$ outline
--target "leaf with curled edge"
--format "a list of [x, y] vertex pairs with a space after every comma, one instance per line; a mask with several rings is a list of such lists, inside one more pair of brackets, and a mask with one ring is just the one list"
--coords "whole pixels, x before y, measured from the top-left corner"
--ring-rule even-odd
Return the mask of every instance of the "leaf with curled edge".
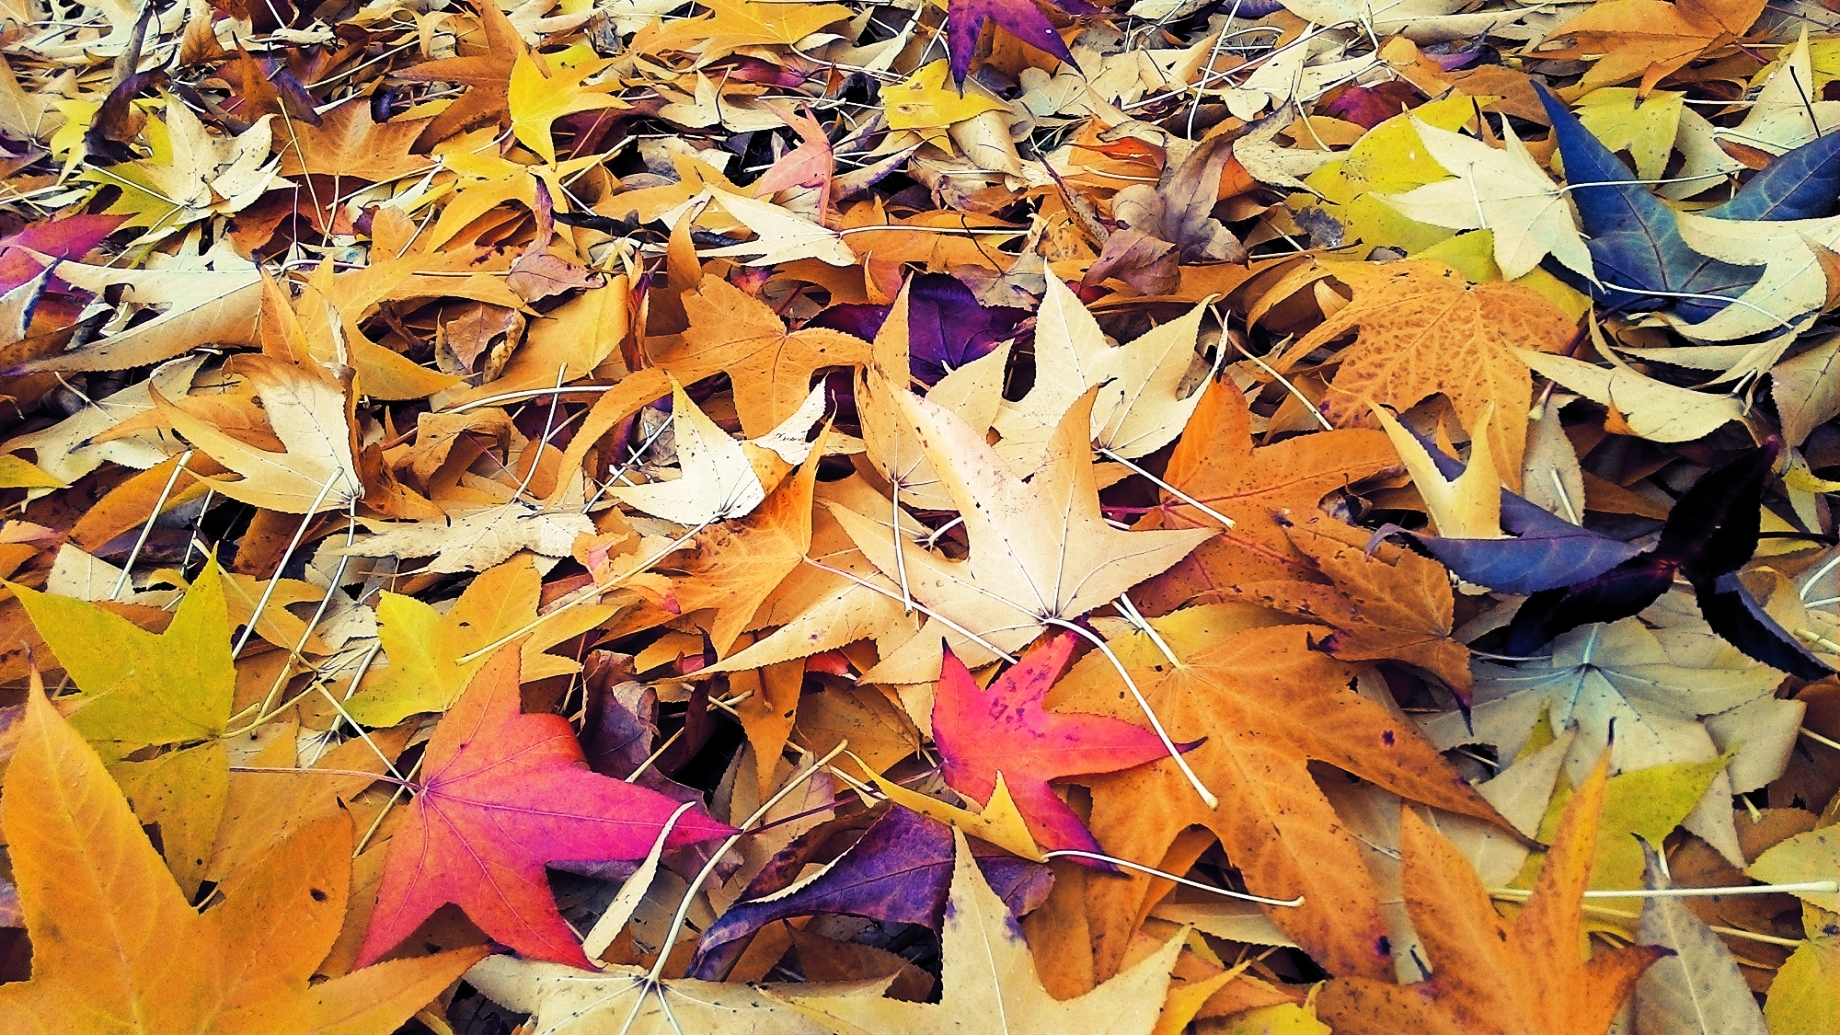
[[[375, 910], [357, 961], [360, 967], [382, 958], [443, 904], [455, 903], [488, 935], [529, 958], [589, 968], [579, 940], [556, 909], [544, 871], [545, 863], [643, 859], [680, 803], [654, 791], [596, 774], [588, 768], [572, 727], [562, 716], [521, 712], [518, 643], [492, 654], [428, 741], [421, 780], [408, 813], [391, 839]], [[735, 832], [712, 820], [699, 808], [679, 817], [666, 843], [675, 848]]]

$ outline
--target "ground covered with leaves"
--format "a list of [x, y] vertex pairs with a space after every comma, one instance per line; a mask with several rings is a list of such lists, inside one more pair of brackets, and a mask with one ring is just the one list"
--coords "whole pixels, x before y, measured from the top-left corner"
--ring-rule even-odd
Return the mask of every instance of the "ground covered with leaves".
[[1840, 479], [1840, 12], [1807, 0], [1390, 0], [706, 0], [0, 1], [0, 1033], [772, 1033], [1833, 1035], [1840, 1021], [1840, 545], [1830, 500]]

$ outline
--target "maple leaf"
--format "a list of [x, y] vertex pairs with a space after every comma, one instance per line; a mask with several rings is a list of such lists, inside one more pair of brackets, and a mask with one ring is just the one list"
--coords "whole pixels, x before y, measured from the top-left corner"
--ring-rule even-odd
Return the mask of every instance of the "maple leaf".
[[[1554, 729], [1577, 731], [1567, 756], [1567, 768], [1576, 780], [1607, 747], [1616, 770], [1639, 770], [1663, 764], [1717, 759], [1720, 749], [1701, 719], [1767, 699], [1781, 680], [1780, 673], [1744, 658], [1690, 666], [1676, 663], [1654, 633], [1634, 618], [1572, 630], [1554, 641], [1550, 657], [1516, 665], [1476, 661], [1475, 690], [1468, 715], [1432, 715], [1420, 724], [1440, 748], [1460, 743], [1488, 743], [1500, 748], [1503, 757], [1514, 757], [1538, 723], [1549, 722]], [[1727, 852], [1736, 852], [1736, 835], [1730, 832], [1728, 810], [1707, 810], [1707, 822], [1689, 824]], [[1730, 779], [1721, 772], [1707, 794], [1716, 802], [1729, 794]], [[1798, 720], [1799, 714], [1769, 717], [1769, 723]], [[1752, 716], [1754, 737], [1766, 717]], [[1793, 702], [1775, 702], [1792, 710]]]
[[1050, 788], [1048, 779], [1123, 770], [1161, 758], [1167, 753], [1160, 740], [1146, 729], [1113, 718], [1051, 713], [1041, 708], [1050, 686], [1067, 665], [1076, 642], [1075, 633], [1064, 632], [1027, 654], [986, 689], [980, 689], [958, 657], [946, 650], [933, 710], [933, 735], [942, 757], [941, 774], [953, 789], [979, 803], [990, 800], [998, 773], [1004, 776], [1036, 843], [1047, 849], [1077, 849], [1096, 853], [1099, 847], [1084, 824]]
[[849, 9], [837, 4], [780, 4], [755, 0], [713, 0], [700, 6], [708, 9], [709, 17], [678, 20], [665, 27], [650, 43], [654, 49], [685, 49], [694, 51], [706, 62], [743, 47], [793, 45], [828, 25], [852, 15]]
[[1454, 1035], [1601, 1035], [1646, 969], [1668, 951], [1651, 945], [1598, 950], [1588, 962], [1581, 957], [1583, 894], [1589, 873], [1608, 769], [1601, 763], [1572, 797], [1531, 898], [1512, 924], [1502, 921], [1470, 863], [1457, 848], [1409, 809], [1401, 815], [1406, 907], [1426, 949], [1433, 976], [1419, 985], [1399, 986], [1364, 978], [1337, 978], [1324, 987], [1318, 1008], [1337, 1031], [1351, 1034], [1410, 1031]]
[[969, 91], [948, 89], [945, 85], [948, 62], [942, 59], [920, 68], [905, 82], [883, 88], [881, 95], [890, 129], [917, 131], [923, 139], [949, 150], [947, 129], [988, 112], [1006, 110], [1001, 101], [974, 88]]
[[1531, 376], [1514, 350], [1556, 351], [1571, 342], [1574, 323], [1542, 296], [1523, 286], [1508, 284], [1469, 285], [1460, 274], [1434, 261], [1412, 261], [1390, 264], [1327, 264], [1293, 275], [1266, 297], [1274, 300], [1290, 294], [1289, 285], [1332, 275], [1353, 289], [1352, 301], [1285, 351], [1276, 366], [1283, 371], [1329, 342], [1358, 329], [1356, 340], [1340, 352], [1340, 365], [1319, 410], [1337, 424], [1364, 420], [1370, 402], [1404, 410], [1437, 393], [1447, 396], [1465, 427], [1480, 427], [1485, 408], [1493, 406], [1486, 437], [1509, 487], [1519, 486], [1526, 431], [1525, 414], [1531, 401]]
[[1038, 378], [1028, 395], [1016, 403], [1003, 402], [994, 424], [1003, 438], [996, 449], [1018, 473], [1026, 475], [1037, 469], [1063, 417], [1085, 392], [1097, 386], [1091, 417], [1093, 443], [1102, 453], [1134, 459], [1162, 448], [1180, 433], [1200, 399], [1200, 388], [1178, 394], [1197, 360], [1195, 349], [1205, 306], [1196, 306], [1177, 320], [1160, 325], [1125, 346], [1109, 347], [1096, 321], [1070, 290], [1050, 272], [1036, 327], [1035, 344], [1038, 367], [1056, 375]]
[[410, 82], [449, 82], [468, 87], [464, 94], [423, 126], [412, 147], [413, 153], [426, 153], [447, 137], [490, 120], [507, 120], [510, 79], [518, 59], [526, 54], [526, 47], [517, 30], [493, 0], [479, 0], [475, 5], [485, 37], [485, 52], [423, 62], [394, 73], [395, 77]]
[[1249, 582], [1238, 587], [1242, 596], [1277, 610], [1325, 623], [1337, 630], [1323, 645], [1333, 657], [1353, 661], [1396, 659], [1433, 673], [1448, 686], [1464, 691], [1470, 686], [1470, 651], [1454, 638], [1454, 601], [1447, 572], [1441, 565], [1398, 547], [1369, 551], [1370, 534], [1326, 519], [1314, 518], [1306, 524], [1288, 530], [1291, 541], [1330, 581], [1330, 586], [1290, 580]]
[[210, 135], [195, 114], [180, 100], [169, 98], [165, 110], [164, 133], [149, 133], [155, 144], [148, 159], [117, 165], [104, 172], [86, 171], [83, 178], [118, 187], [122, 192], [107, 212], [127, 216], [126, 226], [146, 227], [149, 238], [169, 235], [195, 221], [217, 214], [228, 215], [245, 209], [272, 187], [287, 184], [276, 179], [277, 162], [269, 158], [273, 143], [271, 117], [265, 116], [236, 137], [221, 140]]
[[711, 643], [718, 655], [726, 655], [767, 596], [802, 562], [812, 542], [812, 506], [818, 463], [824, 450], [815, 448], [800, 469], [742, 520], [705, 529], [694, 541], [695, 554], [683, 562], [667, 562], [663, 567], [682, 572], [671, 591], [678, 607], [685, 614], [712, 607], [717, 613], [708, 625]]
[[99, 295], [115, 286], [126, 302], [164, 309], [151, 318], [73, 349], [25, 362], [6, 374], [51, 371], [117, 370], [174, 359], [203, 343], [227, 345], [254, 344], [261, 293], [261, 276], [257, 267], [228, 249], [218, 247], [204, 253], [174, 256], [170, 262], [141, 269], [119, 269], [70, 261], [59, 262], [51, 272], [62, 281]]
[[823, 367], [860, 365], [869, 359], [869, 343], [841, 332], [816, 327], [792, 331], [769, 306], [716, 276], [706, 274], [695, 291], [685, 293], [683, 301], [690, 323], [680, 342], [652, 354], [652, 363], [670, 372], [679, 381], [688, 385], [720, 372], [729, 372], [734, 384], [735, 403], [744, 432], [750, 437], [762, 436], [791, 417], [810, 395], [812, 375]]
[[[1325, 496], [1397, 466], [1398, 458], [1382, 433], [1366, 429], [1340, 429], [1291, 438], [1273, 445], [1256, 447], [1251, 436], [1251, 413], [1243, 394], [1232, 384], [1221, 380], [1207, 386], [1164, 471], [1165, 481], [1235, 523], [1138, 590], [1133, 599], [1153, 613], [1171, 611], [1189, 602], [1217, 602], [1233, 598], [1239, 585], [1260, 580], [1309, 578], [1309, 561], [1287, 534], [1287, 527], [1308, 522]], [[1164, 492], [1162, 502], [1135, 526], [1142, 529], [1218, 526], [1218, 522], [1190, 504]]]
[[1382, 196], [1391, 205], [1413, 220], [1461, 230], [1486, 228], [1492, 232], [1495, 260], [1506, 280], [1518, 279], [1531, 271], [1549, 254], [1582, 277], [1595, 281], [1589, 251], [1574, 222], [1566, 198], [1509, 128], [1503, 130], [1506, 147], [1498, 150], [1472, 138], [1417, 121], [1413, 127], [1432, 156], [1455, 178], [1422, 186], [1402, 195]]
[[[916, 282], [912, 279], [904, 286], [874, 338], [870, 359], [857, 375], [858, 412], [866, 454], [897, 493], [894, 501], [923, 509], [950, 509], [953, 505], [915, 437], [904, 433], [893, 400], [911, 390], [913, 358], [910, 352], [910, 294]], [[1003, 403], [1001, 390], [1009, 353], [1006, 346], [941, 376], [927, 393], [929, 399], [953, 412], [973, 428], [990, 428]]]
[[765, 499], [766, 491], [742, 443], [731, 438], [702, 412], [677, 382], [672, 382], [672, 424], [681, 475], [678, 479], [611, 488], [609, 494], [644, 512], [683, 524], [696, 526], [749, 513]]
[[964, 519], [971, 550], [968, 560], [955, 561], [906, 541], [894, 542], [886, 526], [836, 504], [830, 510], [865, 556], [935, 613], [915, 636], [863, 677], [872, 681], [921, 682], [935, 677], [943, 637], [954, 652], [981, 665], [997, 657], [992, 649], [1013, 650], [1033, 640], [1044, 624], [1075, 619], [1168, 567], [1215, 533], [1208, 529], [1144, 532], [1122, 532], [1106, 524], [1099, 510], [1088, 436], [1096, 388], [1080, 398], [1065, 415], [1040, 469], [1027, 484], [1013, 474], [977, 431], [937, 404], [908, 394], [895, 397], [899, 412]]
[[619, 100], [600, 90], [584, 86], [585, 79], [603, 70], [611, 62], [587, 61], [551, 73], [541, 66], [530, 52], [518, 54], [511, 69], [507, 89], [507, 104], [514, 136], [550, 165], [556, 164], [557, 155], [551, 135], [551, 125], [557, 119], [579, 112], [624, 106]]
[[320, 124], [290, 124], [288, 136], [279, 149], [281, 176], [320, 175], [383, 182], [429, 168], [430, 162], [411, 154], [412, 145], [425, 126], [424, 120], [400, 119], [379, 124], [373, 120], [370, 104], [362, 97], [345, 101], [322, 113]]
[[594, 975], [561, 965], [492, 956], [467, 971], [467, 980], [490, 998], [514, 1010], [532, 1014], [543, 1031], [556, 1035], [589, 1035], [610, 1030], [636, 1035], [676, 1035], [680, 1032], [721, 1032], [729, 1028], [753, 1035], [833, 1035], [833, 1028], [820, 1024], [772, 995], [773, 986], [737, 982], [722, 983], [690, 979], [656, 980], [636, 966], [611, 966]]
[[398, 961], [314, 985], [308, 982], [337, 935], [347, 899], [351, 837], [349, 820], [340, 816], [309, 826], [273, 848], [253, 870], [224, 888], [222, 899], [201, 915], [188, 904], [98, 757], [51, 705], [34, 678], [0, 801], [0, 811], [24, 918], [32, 937], [32, 977], [0, 988], [0, 1032], [140, 1032], [207, 1031], [230, 1034], [393, 1032], [481, 956], [482, 950], [460, 950]]
[[221, 572], [213, 560], [185, 594], [164, 633], [155, 635], [95, 604], [8, 584], [81, 694], [84, 705], [72, 715], [72, 725], [115, 761], [146, 746], [215, 738], [224, 731], [236, 685], [230, 645], [231, 630]]
[[[642, 859], [679, 804], [660, 793], [590, 772], [570, 724], [560, 716], [522, 713], [519, 695], [519, 650], [515, 644], [493, 654], [474, 676], [466, 692], [436, 727], [425, 752], [422, 778], [408, 812], [393, 834], [373, 916], [358, 957], [359, 967], [377, 961], [442, 905], [455, 902], [487, 934], [528, 958], [589, 967], [579, 941], [556, 910], [544, 874], [545, 862]], [[666, 843], [674, 848], [735, 832], [696, 810], [678, 818]]]
[[[1208, 808], [1186, 785], [1173, 763], [1162, 762], [1123, 774], [1080, 780], [1093, 789], [1092, 829], [1109, 854], [1153, 866], [1183, 830], [1198, 823], [1216, 835], [1252, 893], [1275, 898], [1304, 897], [1300, 907], [1270, 909], [1271, 919], [1332, 973], [1378, 975], [1391, 972], [1375, 884], [1359, 859], [1359, 850], [1306, 772], [1310, 759], [1328, 762], [1404, 796], [1453, 812], [1492, 820], [1493, 810], [1393, 708], [1358, 691], [1353, 670], [1312, 647], [1322, 628], [1282, 624], [1286, 619], [1242, 605], [1209, 605], [1151, 620], [1159, 639], [1140, 632], [1111, 639], [1109, 644], [1173, 739], [1204, 741], [1184, 756], [1196, 774], [1221, 799], [1218, 808]], [[1134, 710], [1111, 663], [1097, 653], [1081, 661], [1057, 687], [1048, 704], [1123, 718]], [[1113, 923], [1136, 923], [1138, 903], [1117, 904], [1115, 896], [1143, 893], [1136, 880], [1115, 882]], [[1115, 967], [1130, 933], [1113, 929], [1098, 950]]]
[[1639, 77], [1644, 92], [1695, 58], [1740, 38], [1763, 11], [1764, 0], [1680, 0], [1674, 4], [1657, 0], [1609, 0], [1577, 15], [1552, 31], [1549, 38], [1566, 44], [1542, 50], [1542, 57], [1561, 60], [1589, 53], [1596, 58], [1579, 84], [1584, 88], [1613, 85]]
[[1056, 1000], [1043, 987], [1033, 959], [1008, 909], [979, 871], [963, 832], [955, 832], [956, 852], [949, 903], [941, 934], [942, 995], [939, 1003], [914, 1003], [855, 995], [818, 994], [786, 988], [779, 993], [816, 1020], [872, 1035], [940, 1035], [988, 1025], [995, 1017], [1009, 1035], [1057, 1035], [1073, 1031], [1103, 1031], [1116, 1035], [1149, 1035], [1155, 1027], [1182, 938], [1173, 938], [1130, 968], [1076, 999]]
[[349, 371], [341, 381], [261, 355], [238, 358], [237, 368], [254, 386], [270, 424], [286, 452], [273, 452], [249, 445], [175, 405], [153, 390], [155, 409], [185, 439], [241, 477], [210, 479], [218, 491], [229, 497], [283, 513], [308, 514], [345, 507], [365, 494], [356, 469], [351, 429], [347, 422], [352, 403]]
[[[376, 727], [391, 726], [420, 711], [445, 711], [456, 702], [485, 663], [484, 657], [463, 664], [458, 661], [522, 627], [535, 617], [542, 587], [540, 577], [531, 561], [512, 561], [479, 574], [445, 614], [412, 597], [384, 591], [376, 606], [379, 639], [390, 667], [346, 703], [346, 711], [359, 722]], [[542, 652], [608, 619], [614, 610], [609, 606], [588, 605], [564, 619], [545, 622], [535, 634], [523, 641], [523, 674], [527, 680], [579, 672], [578, 663]]]

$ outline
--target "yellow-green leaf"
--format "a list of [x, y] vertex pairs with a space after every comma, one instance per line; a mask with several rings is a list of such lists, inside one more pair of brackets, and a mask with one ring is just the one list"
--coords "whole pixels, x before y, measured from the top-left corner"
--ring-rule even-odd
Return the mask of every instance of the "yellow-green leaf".
[[47, 594], [9, 583], [45, 642], [84, 697], [70, 721], [111, 762], [146, 746], [214, 738], [223, 732], [235, 691], [228, 614], [221, 571], [212, 560], [184, 597], [166, 632], [156, 635], [95, 604]]

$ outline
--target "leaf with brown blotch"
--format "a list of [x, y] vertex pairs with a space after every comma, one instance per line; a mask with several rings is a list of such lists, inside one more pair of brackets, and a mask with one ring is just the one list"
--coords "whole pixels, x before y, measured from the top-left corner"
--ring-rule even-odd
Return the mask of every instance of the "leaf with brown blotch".
[[1349, 303], [1283, 352], [1275, 366], [1288, 371], [1312, 353], [1356, 330], [1359, 336], [1338, 353], [1339, 363], [1320, 411], [1337, 425], [1368, 422], [1370, 404], [1377, 403], [1403, 411], [1436, 394], [1448, 397], [1464, 427], [1477, 428], [1493, 405], [1486, 433], [1499, 469], [1514, 490], [1520, 485], [1532, 375], [1514, 350], [1556, 351], [1572, 341], [1576, 324], [1543, 296], [1518, 284], [1494, 283], [1471, 285], [1461, 274], [1438, 262], [1418, 260], [1388, 264], [1324, 263], [1295, 272], [1268, 294], [1267, 301], [1276, 302], [1325, 277], [1334, 277], [1353, 290]]
[[1336, 629], [1322, 646], [1333, 656], [1347, 661], [1399, 660], [1431, 673], [1455, 690], [1467, 691], [1470, 681], [1470, 649], [1453, 638], [1454, 598], [1448, 573], [1442, 565], [1398, 546], [1382, 545], [1371, 554], [1366, 551], [1373, 534], [1323, 517], [1287, 531], [1291, 540], [1331, 582], [1327, 585], [1297, 581], [1262, 581], [1240, 585], [1241, 596], [1283, 612], [1322, 622]]
[[82, 1032], [147, 1033], [207, 1031], [224, 1035], [348, 1035], [392, 1033], [483, 954], [464, 950], [392, 962], [316, 985], [308, 982], [339, 932], [350, 880], [351, 821], [338, 815], [300, 829], [224, 890], [221, 900], [201, 914], [189, 906], [97, 755], [51, 706], [34, 676], [0, 808], [24, 917], [33, 942], [31, 980], [0, 986], [0, 1033]]
[[1607, 763], [1600, 763], [1572, 796], [1527, 905], [1510, 923], [1500, 916], [1466, 856], [1411, 809], [1401, 814], [1406, 908], [1426, 950], [1432, 977], [1421, 984], [1402, 986], [1365, 978], [1337, 978], [1326, 985], [1317, 1003], [1323, 1016], [1340, 1035], [1396, 1035], [1401, 1032], [1423, 1032], [1429, 1035], [1602, 1035], [1646, 969], [1670, 951], [1652, 945], [1593, 950], [1588, 962], [1582, 951], [1583, 896], [1591, 869], [1607, 779]]
[[[1254, 894], [1283, 899], [1303, 895], [1300, 907], [1268, 909], [1271, 919], [1331, 973], [1376, 977], [1393, 972], [1375, 881], [1361, 861], [1360, 850], [1313, 781], [1307, 767], [1312, 760], [1327, 762], [1403, 796], [1450, 811], [1495, 821], [1495, 812], [1396, 708], [1359, 690], [1355, 671], [1314, 646], [1328, 632], [1240, 603], [1188, 608], [1152, 622], [1174, 660], [1143, 632], [1112, 640], [1111, 647], [1175, 742], [1202, 741], [1184, 757], [1221, 803], [1210, 810], [1167, 759], [1120, 775], [1079, 780], [1093, 789], [1092, 831], [1108, 853], [1154, 867], [1182, 831], [1199, 824], [1220, 838], [1228, 858]], [[1076, 665], [1048, 699], [1052, 708], [1133, 718], [1139, 713], [1107, 658], [1095, 652]], [[1094, 919], [1101, 972], [1117, 968], [1142, 908], [1143, 878], [1109, 880], [1109, 909]]]
[[[1321, 501], [1331, 493], [1398, 466], [1398, 457], [1382, 432], [1363, 429], [1334, 430], [1299, 436], [1269, 446], [1256, 446], [1251, 435], [1251, 414], [1244, 395], [1228, 381], [1210, 384], [1174, 450], [1163, 476], [1169, 483], [1235, 522], [1132, 594], [1135, 603], [1152, 613], [1168, 612], [1187, 604], [1225, 601], [1237, 597], [1236, 586], [1260, 580], [1307, 580], [1314, 576], [1308, 559], [1285, 533], [1288, 526], [1305, 523], [1318, 513]], [[1165, 492], [1159, 505], [1136, 524], [1140, 529], [1219, 527], [1213, 518]]]

